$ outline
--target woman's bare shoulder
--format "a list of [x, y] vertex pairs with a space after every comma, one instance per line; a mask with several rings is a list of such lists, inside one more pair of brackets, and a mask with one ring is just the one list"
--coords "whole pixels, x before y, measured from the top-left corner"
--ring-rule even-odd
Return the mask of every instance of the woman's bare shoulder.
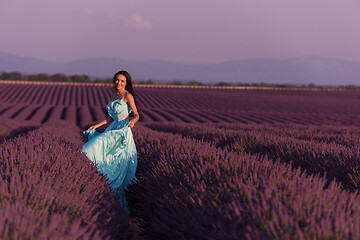
[[125, 97], [126, 98], [133, 98], [133, 95], [129, 92], [127, 90]]

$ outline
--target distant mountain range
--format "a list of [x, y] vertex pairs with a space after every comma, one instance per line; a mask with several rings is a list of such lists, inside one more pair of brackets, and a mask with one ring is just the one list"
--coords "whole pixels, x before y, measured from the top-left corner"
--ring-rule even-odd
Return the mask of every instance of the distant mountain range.
[[7, 71], [5, 72], [17, 71], [24, 74], [35, 73], [45, 73], [49, 74], [62, 73], [69, 75], [76, 74], [85, 74], [91, 77], [109, 78], [116, 72], [123, 69], [128, 70], [133, 76], [135, 80], [144, 80], [151, 79], [160, 82], [178, 80], [185, 82], [190, 81], [197, 81], [208, 83], [228, 82], [233, 83], [251, 83], [296, 84], [300, 85], [313, 83], [317, 85], [360, 85], [360, 63], [358, 62], [315, 56], [307, 56], [287, 59], [283, 60], [271, 59], [252, 59], [236, 60], [210, 64], [189, 64], [176, 62], [156, 60], [145, 60], [141, 61], [118, 59], [120, 58], [92, 58], [60, 63], [42, 60], [30, 57], [26, 57], [18, 56], [0, 51], [0, 72]]

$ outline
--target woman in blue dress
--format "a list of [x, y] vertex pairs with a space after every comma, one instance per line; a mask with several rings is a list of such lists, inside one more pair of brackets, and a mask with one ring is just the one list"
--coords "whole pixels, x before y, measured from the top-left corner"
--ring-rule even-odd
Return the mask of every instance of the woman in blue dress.
[[[91, 126], [88, 130], [84, 131], [84, 135], [89, 139], [84, 145], [81, 151], [86, 153], [88, 159], [97, 164], [99, 172], [106, 176], [107, 182], [125, 207], [127, 207], [124, 190], [131, 181], [136, 179], [135, 174], [137, 166], [137, 153], [131, 129], [139, 119], [139, 115], [136, 105], [135, 95], [132, 86], [132, 80], [130, 74], [125, 71], [120, 71], [115, 74], [113, 79], [116, 92], [107, 106], [109, 115], [105, 120], [95, 125]], [[110, 124], [102, 134], [96, 131], [97, 128], [110, 123]]]

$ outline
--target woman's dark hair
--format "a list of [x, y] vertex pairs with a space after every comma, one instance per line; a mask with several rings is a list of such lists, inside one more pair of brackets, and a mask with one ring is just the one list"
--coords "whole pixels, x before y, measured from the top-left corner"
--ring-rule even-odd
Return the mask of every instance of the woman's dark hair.
[[[113, 80], [114, 86], [115, 84], [115, 82], [118, 75], [123, 75], [126, 79], [126, 81], [125, 90], [132, 94], [133, 98], [134, 98], [135, 104], [137, 108], [139, 116], [139, 119], [142, 119], [142, 117], [140, 113], [140, 111], [137, 104], [136, 103], [136, 98], [135, 93], [133, 89], [132, 82], [132, 78], [130, 74], [127, 71], [123, 70], [122, 70], [114, 74]], [[134, 113], [132, 111], [130, 114], [131, 117], [134, 117]]]

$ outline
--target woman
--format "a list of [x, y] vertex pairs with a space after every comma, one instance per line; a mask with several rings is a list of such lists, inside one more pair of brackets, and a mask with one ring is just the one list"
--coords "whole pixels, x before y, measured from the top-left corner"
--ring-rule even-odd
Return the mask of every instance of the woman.
[[[107, 119], [95, 125], [91, 126], [88, 130], [84, 131], [84, 135], [88, 138], [88, 142], [85, 143], [81, 152], [85, 152], [88, 158], [97, 165], [99, 172], [106, 176], [107, 182], [117, 195], [124, 206], [126, 207], [126, 202], [124, 194], [124, 190], [131, 181], [136, 179], [135, 175], [137, 164], [137, 153], [131, 129], [139, 119], [139, 115], [136, 105], [134, 91], [132, 87], [132, 80], [130, 74], [125, 71], [119, 71], [114, 76], [113, 80], [116, 91], [111, 102], [107, 104], [108, 111], [109, 115]], [[111, 123], [102, 134], [96, 131], [98, 127]]]

